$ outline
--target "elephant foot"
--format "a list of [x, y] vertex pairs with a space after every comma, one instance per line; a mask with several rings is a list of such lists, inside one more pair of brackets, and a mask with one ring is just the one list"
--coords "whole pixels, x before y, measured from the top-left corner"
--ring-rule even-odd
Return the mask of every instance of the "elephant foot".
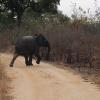
[[33, 64], [32, 63], [28, 63], [28, 64], [25, 65], [27, 66], [33, 66]]
[[13, 64], [8, 65], [11, 67], [13, 67]]
[[40, 64], [40, 61], [36, 61], [37, 64]]
[[28, 66], [33, 66], [33, 64], [29, 64]]

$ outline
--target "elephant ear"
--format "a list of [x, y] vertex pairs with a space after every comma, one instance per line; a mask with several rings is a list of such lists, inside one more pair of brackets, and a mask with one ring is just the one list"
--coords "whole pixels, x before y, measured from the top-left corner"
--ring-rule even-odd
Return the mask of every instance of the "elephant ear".
[[38, 44], [38, 45], [43, 47], [46, 41], [46, 38], [41, 34], [39, 34], [36, 38], [36, 40]]
[[40, 34], [34, 34], [34, 36], [38, 45], [39, 47], [40, 45], [40, 41], [41, 43], [40, 38]]

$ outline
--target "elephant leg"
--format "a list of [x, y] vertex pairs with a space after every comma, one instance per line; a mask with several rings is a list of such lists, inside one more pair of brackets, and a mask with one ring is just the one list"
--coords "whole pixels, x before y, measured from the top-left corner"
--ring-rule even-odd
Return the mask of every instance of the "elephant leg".
[[29, 65], [33, 65], [32, 62], [32, 55], [30, 55], [29, 58]]
[[34, 55], [38, 58], [37, 59], [36, 63], [39, 64], [41, 59], [40, 55], [38, 54]]
[[13, 65], [16, 59], [19, 55], [15, 53], [12, 60], [10, 64], [10, 67], [13, 67]]
[[24, 56], [25, 58], [25, 63], [27, 67], [29, 65], [28, 56]]

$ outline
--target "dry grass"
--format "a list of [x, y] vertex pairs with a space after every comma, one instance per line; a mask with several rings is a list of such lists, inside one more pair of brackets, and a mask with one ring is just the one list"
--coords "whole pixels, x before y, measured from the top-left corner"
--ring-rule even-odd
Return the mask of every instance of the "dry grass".
[[91, 82], [91, 84], [95, 84], [100, 90], [100, 64], [96, 65], [94, 65], [96, 66], [91, 68], [89, 67], [82, 67], [78, 68], [80, 67], [75, 67], [75, 66], [71, 68], [73, 69], [77, 72], [80, 73], [80, 74], [85, 81], [87, 82]]

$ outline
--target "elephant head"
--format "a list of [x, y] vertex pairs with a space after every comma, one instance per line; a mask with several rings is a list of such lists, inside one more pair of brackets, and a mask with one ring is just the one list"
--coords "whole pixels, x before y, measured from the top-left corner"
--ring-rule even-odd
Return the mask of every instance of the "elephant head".
[[40, 34], [36, 36], [36, 40], [39, 47], [47, 47], [48, 49], [48, 51], [46, 55], [46, 60], [49, 60], [50, 48], [50, 44], [48, 40], [41, 34]]

